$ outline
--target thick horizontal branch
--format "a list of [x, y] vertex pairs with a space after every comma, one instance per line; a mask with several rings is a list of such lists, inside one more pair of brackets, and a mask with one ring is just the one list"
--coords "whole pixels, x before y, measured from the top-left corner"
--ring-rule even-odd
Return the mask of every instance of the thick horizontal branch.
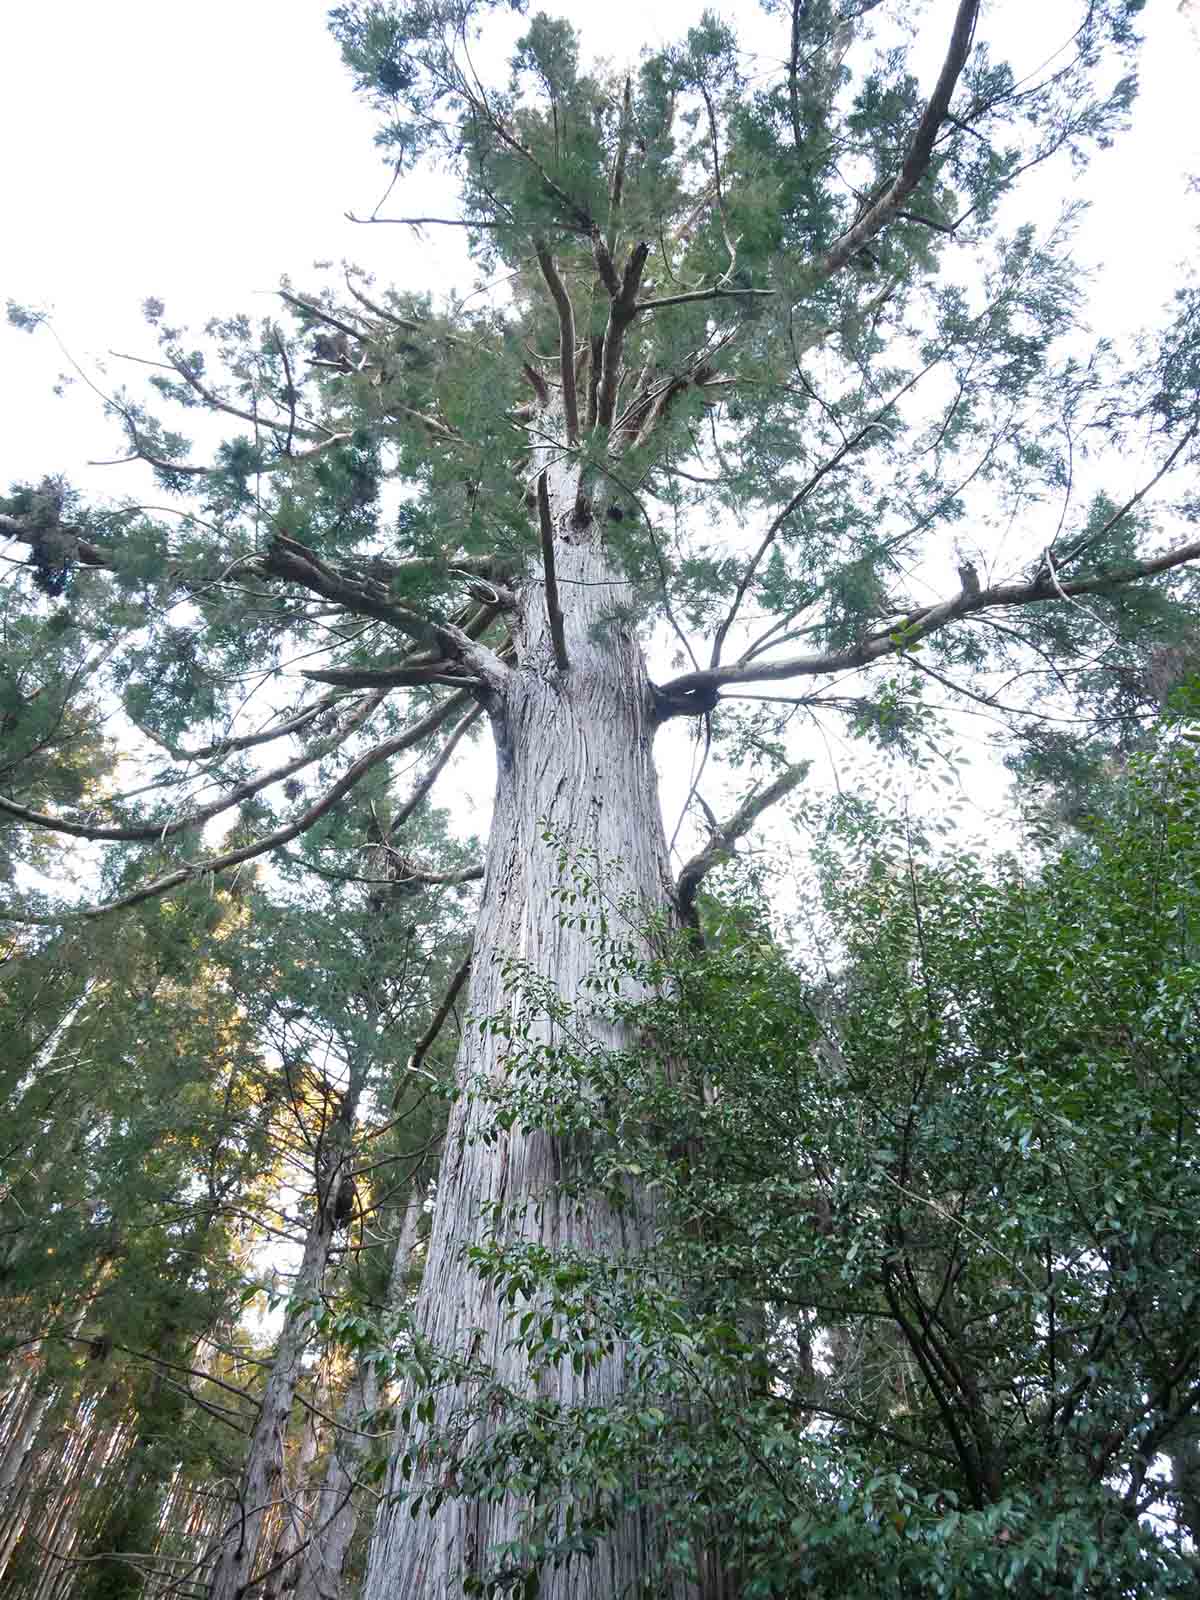
[[1096, 577], [1060, 582], [1044, 573], [1027, 584], [999, 584], [975, 591], [965, 590], [953, 598], [900, 617], [883, 632], [870, 635], [859, 644], [845, 650], [786, 658], [772, 662], [733, 665], [684, 674], [656, 690], [668, 702], [711, 693], [731, 684], [785, 680], [798, 677], [827, 675], [862, 668], [873, 661], [909, 650], [920, 641], [961, 618], [993, 609], [1059, 602], [1077, 595], [1112, 593], [1131, 584], [1200, 560], [1200, 539], [1175, 548], [1159, 557]]
[[937, 133], [947, 116], [950, 101], [969, 54], [979, 9], [979, 0], [960, 0], [948, 50], [937, 83], [908, 148], [899, 173], [887, 190], [835, 244], [820, 264], [821, 276], [828, 277], [839, 271], [893, 220], [928, 170]]
[[699, 925], [694, 903], [700, 886], [706, 875], [730, 857], [734, 844], [749, 831], [764, 811], [791, 792], [806, 775], [810, 764], [802, 762], [786, 768], [773, 783], [750, 797], [727, 822], [713, 826], [707, 844], [684, 865], [677, 880], [676, 898], [680, 917], [693, 928]]
[[382, 621], [423, 643], [431, 643], [436, 635], [433, 622], [421, 613], [391, 601], [384, 585], [371, 578], [359, 578], [328, 566], [313, 551], [285, 535], [278, 534], [272, 540], [265, 555], [255, 562], [264, 574], [295, 583], [340, 604], [350, 611]]
[[[416, 686], [424, 684], [445, 683], [455, 686], [483, 685], [484, 680], [469, 677], [468, 670], [442, 653], [410, 651], [403, 659], [389, 666], [374, 668], [342, 668], [302, 669], [300, 675], [312, 681], [329, 683], [344, 689], [360, 688], [373, 689]], [[477, 641], [498, 617], [515, 605], [515, 598], [507, 588], [481, 581], [480, 585], [489, 597], [472, 611], [468, 609], [453, 619], [471, 641]]]
[[418, 744], [435, 732], [458, 710], [467, 704], [468, 694], [462, 691], [453, 695], [414, 726], [372, 748], [355, 761], [339, 781], [294, 820], [252, 843], [221, 854], [187, 863], [114, 900], [95, 906], [52, 914], [23, 913], [10, 907], [0, 907], [0, 919], [35, 925], [56, 926], [77, 921], [93, 920], [164, 895], [185, 884], [214, 876], [220, 872], [259, 857], [303, 834], [326, 814], [377, 765]]
[[383, 621], [422, 643], [433, 644], [464, 665], [494, 691], [502, 692], [508, 681], [508, 670], [491, 649], [478, 643], [467, 631], [451, 623], [444, 623], [390, 599], [384, 585], [372, 579], [357, 578], [328, 566], [311, 550], [284, 535], [275, 536], [266, 554], [257, 563], [263, 573], [292, 581], [344, 606], [347, 610]]

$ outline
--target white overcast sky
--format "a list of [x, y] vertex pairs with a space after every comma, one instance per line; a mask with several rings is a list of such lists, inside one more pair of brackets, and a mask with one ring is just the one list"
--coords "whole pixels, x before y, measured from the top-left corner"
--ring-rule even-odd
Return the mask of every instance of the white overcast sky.
[[[137, 383], [137, 369], [110, 360], [109, 350], [155, 354], [138, 308], [148, 294], [165, 300], [171, 322], [199, 324], [213, 314], [270, 312], [280, 274], [317, 282], [308, 269], [316, 259], [354, 260], [385, 280], [411, 288], [470, 287], [459, 234], [439, 229], [418, 240], [407, 228], [355, 227], [344, 212], [369, 213], [387, 178], [373, 145], [374, 118], [350, 93], [349, 80], [324, 24], [323, 0], [43, 0], [38, 5], [3, 6], [0, 39], [6, 82], [0, 98], [0, 297], [48, 308], [73, 357], [102, 384]], [[1092, 296], [1092, 325], [1116, 335], [1153, 320], [1178, 280], [1178, 263], [1195, 254], [1198, 201], [1185, 198], [1185, 174], [1200, 172], [1200, 0], [1151, 0], [1143, 19], [1142, 89], [1131, 130], [1072, 190], [1093, 202], [1080, 242], [1082, 258], [1098, 269]], [[32, 338], [0, 325], [0, 486], [60, 472], [94, 495], [133, 486], [85, 463], [112, 454], [117, 441], [95, 398], [77, 383], [64, 401], [50, 393], [64, 359], [45, 334]], [[572, 15], [582, 30], [585, 53], [633, 65], [642, 45], [677, 38], [702, 8], [675, 0], [606, 0], [596, 5], [545, 0], [545, 9]], [[1049, 27], [1063, 39], [1078, 0], [993, 0], [985, 12], [1021, 52]], [[761, 48], [783, 52], [783, 26], [747, 0], [713, 5]], [[931, 85], [947, 39], [951, 0], [933, 0], [919, 24], [920, 71]], [[452, 206], [444, 185], [420, 192], [415, 179], [402, 201], [407, 211]], [[1031, 202], [1050, 220], [1065, 197], [1061, 166]]]

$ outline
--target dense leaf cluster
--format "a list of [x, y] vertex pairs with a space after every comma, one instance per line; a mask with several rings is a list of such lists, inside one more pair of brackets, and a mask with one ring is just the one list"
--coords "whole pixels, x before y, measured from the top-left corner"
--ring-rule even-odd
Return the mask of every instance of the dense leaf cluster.
[[[758, 912], [710, 908], [710, 942], [702, 958], [670, 941], [648, 965], [627, 938], [627, 917], [596, 896], [596, 864], [574, 863], [561, 914], [584, 920], [597, 939], [595, 994], [572, 1008], [513, 970], [514, 1013], [492, 1021], [510, 1041], [510, 1083], [495, 1096], [496, 1129], [551, 1127], [578, 1157], [563, 1179], [576, 1198], [651, 1195], [660, 1243], [650, 1254], [585, 1256], [496, 1241], [473, 1254], [528, 1362], [529, 1386], [514, 1393], [477, 1368], [409, 1367], [416, 1389], [453, 1381], [464, 1398], [444, 1450], [446, 1494], [528, 1496], [525, 1538], [495, 1556], [488, 1592], [535, 1581], [543, 1566], [584, 1559], [616, 1517], [640, 1504], [672, 1530], [671, 1573], [731, 1572], [742, 1596], [1180, 1595], [1194, 1590], [1200, 1386], [1196, 1041], [1200, 1036], [1200, 770], [1192, 743], [1176, 738], [1135, 768], [1115, 815], [1040, 873], [923, 858], [899, 844], [826, 891], [844, 954], [832, 973], [818, 975], [784, 958]], [[565, 1409], [553, 1400], [560, 1363], [583, 1372], [614, 1347], [624, 1351], [631, 1382], [618, 1404]], [[614, 1056], [587, 1041], [593, 1007], [618, 1010], [636, 1027], [639, 1049]], [[476, 1406], [503, 1420], [480, 1445], [470, 1429]], [[650, 980], [653, 1004], [621, 998]]]

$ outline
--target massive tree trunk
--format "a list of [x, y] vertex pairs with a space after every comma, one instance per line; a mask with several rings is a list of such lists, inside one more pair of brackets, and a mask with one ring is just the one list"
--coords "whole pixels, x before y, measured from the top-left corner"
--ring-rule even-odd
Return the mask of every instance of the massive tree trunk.
[[[501, 1015], [517, 1004], [504, 965], [515, 961], [577, 1009], [575, 1027], [587, 1013], [586, 976], [597, 964], [593, 936], [562, 913], [559, 851], [579, 852], [600, 881], [604, 908], [615, 923], [621, 901], [660, 916], [672, 901], [653, 755], [653, 702], [640, 648], [627, 614], [631, 595], [598, 542], [570, 528], [575, 486], [566, 472], [557, 485], [555, 561], [565, 620], [566, 672], [556, 667], [547, 617], [546, 586], [539, 572], [518, 586], [518, 612], [512, 623], [518, 658], [507, 686], [489, 706], [498, 764], [495, 810], [472, 971], [470, 1010], [474, 1018]], [[463, 1093], [455, 1103], [446, 1140], [418, 1312], [418, 1327], [437, 1349], [487, 1365], [503, 1383], [530, 1390], [505, 1306], [465, 1259], [466, 1246], [491, 1236], [614, 1256], [638, 1252], [650, 1241], [652, 1221], [647, 1207], [581, 1209], [559, 1186], [573, 1152], [545, 1130], [494, 1133], [494, 1108], [481, 1097]], [[372, 1544], [363, 1600], [438, 1600], [463, 1593], [463, 1579], [496, 1577], [495, 1547], [520, 1535], [520, 1506], [513, 1500], [485, 1501], [450, 1494], [435, 1514], [412, 1517], [403, 1499], [384, 1499]], [[591, 1559], [541, 1573], [541, 1600], [617, 1600], [662, 1566], [652, 1518], [629, 1515]], [[602, 1405], [621, 1393], [626, 1377], [620, 1347], [604, 1362], [577, 1375], [566, 1361], [553, 1374], [553, 1397], [564, 1405]], [[501, 1082], [509, 1043], [496, 1032], [466, 1027], [456, 1068], [463, 1088]], [[401, 1453], [421, 1449], [421, 1440], [401, 1435], [386, 1486], [389, 1494], [446, 1482], [453, 1466], [427, 1446], [412, 1482], [399, 1469]], [[429, 1437], [439, 1435], [471, 1396], [467, 1385], [440, 1391]], [[464, 1449], [482, 1444], [492, 1418], [476, 1417]], [[596, 1020], [591, 1032], [614, 1046], [623, 1041]]]

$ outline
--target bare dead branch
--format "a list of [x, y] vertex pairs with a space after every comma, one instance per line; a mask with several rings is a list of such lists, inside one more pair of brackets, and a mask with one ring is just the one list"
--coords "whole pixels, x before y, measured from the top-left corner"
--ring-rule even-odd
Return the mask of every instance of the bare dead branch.
[[[1184, 435], [1166, 458], [1158, 471], [1120, 507], [1113, 513], [1099, 529], [1076, 542], [1071, 548], [1055, 558], [1056, 564], [1060, 571], [1064, 565], [1077, 559], [1090, 545], [1103, 539], [1117, 523], [1139, 504], [1167, 473], [1187, 446], [1200, 435], [1200, 419]], [[1048, 554], [1053, 555], [1053, 546]]]
[[537, 499], [546, 590], [546, 600], [554, 657], [560, 672], [567, 673], [570, 665], [566, 649], [563, 614], [561, 609], [553, 554], [554, 532], [551, 517], [546, 475], [544, 470], [537, 478]]
[[348, 211], [343, 214], [350, 222], [361, 225], [379, 224], [403, 225], [416, 228], [429, 225], [485, 229], [498, 229], [509, 224], [499, 220], [473, 219], [456, 219], [428, 216], [404, 217], [386, 217], [372, 216], [368, 218], [362, 218]]
[[695, 303], [717, 299], [771, 298], [777, 291], [771, 289], [731, 288], [720, 284], [706, 289], [699, 289], [639, 303], [634, 307], [635, 316], [677, 305]]

